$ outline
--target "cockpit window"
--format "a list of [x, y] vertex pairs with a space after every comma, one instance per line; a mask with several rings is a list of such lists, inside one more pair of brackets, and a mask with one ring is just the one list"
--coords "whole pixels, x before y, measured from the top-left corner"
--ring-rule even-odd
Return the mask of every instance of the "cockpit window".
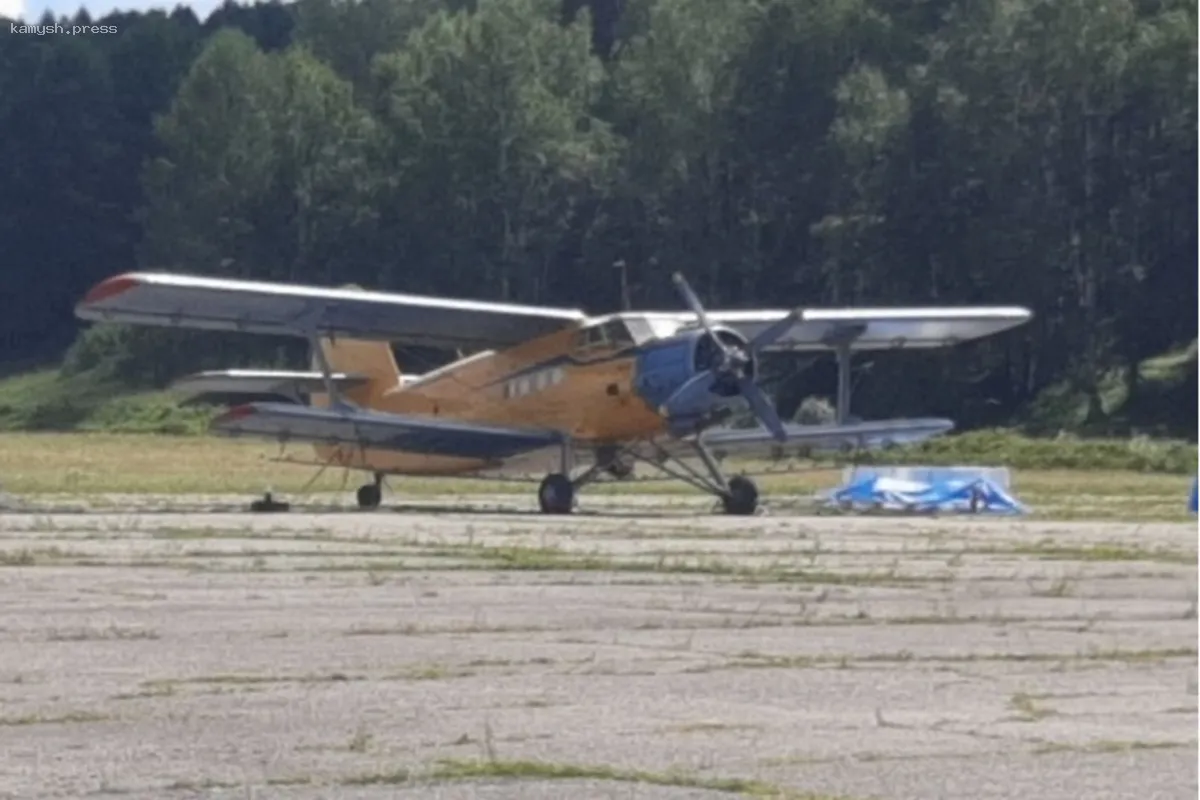
[[594, 324], [581, 330], [577, 336], [577, 348], [581, 350], [592, 350], [605, 349], [622, 350], [637, 343], [629, 327], [623, 319], [617, 318]]
[[604, 324], [602, 327], [606, 341], [612, 346], [617, 349], [621, 349], [634, 345], [635, 341], [629, 329], [624, 320], [620, 319], [614, 319]]

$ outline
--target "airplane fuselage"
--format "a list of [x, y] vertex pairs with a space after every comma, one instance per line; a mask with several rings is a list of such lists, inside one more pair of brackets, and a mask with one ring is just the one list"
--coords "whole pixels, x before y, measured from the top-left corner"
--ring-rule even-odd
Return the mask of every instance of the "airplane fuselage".
[[[349, 393], [349, 399], [379, 412], [440, 417], [460, 422], [565, 430], [575, 442], [599, 446], [654, 438], [667, 433], [672, 422], [660, 412], [660, 404], [696, 372], [698, 333], [645, 338], [640, 343], [621, 336], [620, 320], [607, 326], [595, 325], [557, 332], [501, 351], [487, 351], [463, 358], [405, 385], [377, 386]], [[318, 460], [379, 472], [421, 474], [451, 474], [477, 471], [488, 465], [481, 460], [315, 444]], [[328, 399], [314, 396], [314, 404], [325, 405]]]

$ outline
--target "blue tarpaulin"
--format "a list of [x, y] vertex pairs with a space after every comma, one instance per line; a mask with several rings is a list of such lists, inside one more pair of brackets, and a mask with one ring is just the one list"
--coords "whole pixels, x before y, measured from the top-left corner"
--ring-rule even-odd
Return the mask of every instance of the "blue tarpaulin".
[[1196, 514], [1198, 510], [1198, 494], [1197, 496], [1198, 486], [1197, 479], [1194, 478], [1193, 485], [1189, 500], [1189, 511]]
[[871, 475], [834, 490], [828, 494], [828, 504], [847, 510], [887, 510], [920, 513], [954, 513], [1027, 514], [1029, 509], [1014, 498], [1003, 488], [985, 477], [950, 479], [935, 481], [917, 481]]

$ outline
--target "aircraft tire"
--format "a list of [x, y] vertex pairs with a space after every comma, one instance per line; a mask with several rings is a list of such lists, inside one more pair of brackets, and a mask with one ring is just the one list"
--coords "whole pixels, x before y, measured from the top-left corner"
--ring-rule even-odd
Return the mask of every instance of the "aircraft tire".
[[744, 476], [734, 476], [728, 482], [729, 492], [723, 499], [724, 509], [727, 514], [736, 515], [753, 515], [758, 509], [758, 490], [756, 484], [751, 479]]
[[371, 510], [378, 508], [381, 501], [381, 492], [380, 487], [374, 484], [365, 484], [358, 489], [356, 496], [357, 502], [360, 509]]
[[538, 490], [538, 498], [541, 511], [547, 514], [570, 514], [573, 508], [575, 489], [569, 478], [565, 475], [560, 473], [552, 473], [543, 480]]

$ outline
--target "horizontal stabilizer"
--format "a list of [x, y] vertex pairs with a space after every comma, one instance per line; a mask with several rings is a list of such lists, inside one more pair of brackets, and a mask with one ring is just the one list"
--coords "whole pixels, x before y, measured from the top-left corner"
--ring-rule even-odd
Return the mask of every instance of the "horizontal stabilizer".
[[804, 450], [827, 451], [850, 449], [880, 449], [895, 445], [912, 444], [943, 434], [954, 428], [952, 420], [935, 418], [916, 419], [899, 419], [824, 425], [785, 424], [788, 439], [785, 444], [778, 443], [767, 430], [761, 428], [739, 429], [711, 429], [700, 436], [702, 440], [716, 456], [737, 455], [775, 455]]
[[[168, 390], [185, 396], [184, 404], [203, 402], [217, 404], [242, 403], [256, 400], [283, 399], [299, 403], [308, 395], [327, 391], [320, 372], [253, 370], [235, 370], [202, 371], [174, 381]], [[365, 385], [368, 377], [354, 374], [334, 373], [331, 378], [338, 389], [343, 390]]]
[[233, 408], [213, 421], [211, 428], [214, 432], [232, 436], [251, 435], [286, 441], [349, 445], [357, 447], [376, 448], [420, 454], [487, 460], [498, 460], [561, 442], [562, 434], [551, 430], [512, 428], [450, 421], [428, 416], [390, 414], [353, 408], [323, 408], [271, 403], [252, 403]]

